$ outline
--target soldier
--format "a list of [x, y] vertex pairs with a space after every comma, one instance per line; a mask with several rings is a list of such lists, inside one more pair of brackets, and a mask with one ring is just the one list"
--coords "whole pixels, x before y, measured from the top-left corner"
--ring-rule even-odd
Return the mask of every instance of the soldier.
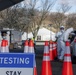
[[65, 31], [64, 28], [64, 26], [60, 26], [60, 31], [56, 34], [57, 42], [57, 51], [58, 57], [56, 57], [60, 60], [58, 61], [63, 61], [64, 54], [65, 50], [65, 43], [63, 39], [63, 35]]

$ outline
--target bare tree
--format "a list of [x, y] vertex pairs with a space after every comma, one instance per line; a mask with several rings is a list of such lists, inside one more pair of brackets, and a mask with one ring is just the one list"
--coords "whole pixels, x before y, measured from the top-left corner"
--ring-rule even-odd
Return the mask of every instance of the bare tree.
[[62, 3], [64, 4], [60, 4], [60, 12], [64, 13], [64, 14], [69, 11], [69, 10], [73, 7], [68, 4], [69, 3], [66, 4]]
[[63, 19], [67, 17], [62, 13], [56, 12], [58, 13], [51, 13], [50, 18], [51, 23], [52, 22], [54, 28], [58, 30], [59, 30], [59, 28], [62, 24], [63, 26], [63, 22], [65, 21], [65, 19]]
[[60, 4], [58, 8], [57, 6], [57, 10], [56, 14], [52, 14], [50, 15], [51, 19], [50, 19], [54, 24], [55, 28], [56, 26], [58, 31], [60, 29], [58, 28], [62, 25], [65, 25], [66, 27], [66, 20], [67, 16], [65, 15], [71, 8], [72, 7], [68, 4]]
[[27, 26], [25, 25], [29, 24], [29, 20], [26, 13], [27, 13], [27, 10], [23, 8], [22, 9], [20, 4], [18, 4], [5, 10], [1, 12], [0, 11], [0, 16], [2, 20], [1, 25], [0, 25], [2, 28], [5, 27], [11, 28], [16, 30], [25, 31], [25, 29]]
[[43, 22], [46, 18], [50, 11], [54, 5], [56, 0], [50, 0], [52, 1], [48, 0], [28, 0], [28, 3], [27, 4], [23, 2], [22, 6], [21, 4], [16, 5], [1, 12], [0, 17], [2, 18], [1, 27], [7, 27], [12, 28], [18, 30], [24, 31], [28, 32], [29, 30], [32, 31], [34, 37], [36, 37], [38, 31]]
[[70, 14], [70, 16], [69, 14], [66, 22], [67, 28], [72, 27], [75, 29], [76, 29], [76, 14]]
[[[53, 0], [30, 0], [29, 5], [28, 3], [29, 7], [28, 5], [29, 8], [28, 8], [30, 20], [31, 21], [31, 25], [29, 25], [29, 29], [30, 28], [32, 32], [34, 37], [36, 37], [37, 33], [39, 29], [42, 24], [42, 22], [46, 19], [47, 15], [48, 13], [49, 15], [49, 12], [54, 5], [55, 4], [55, 0], [51, 1]], [[39, 3], [39, 7], [38, 5]], [[38, 1], [39, 1], [39, 2], [38, 3]]]

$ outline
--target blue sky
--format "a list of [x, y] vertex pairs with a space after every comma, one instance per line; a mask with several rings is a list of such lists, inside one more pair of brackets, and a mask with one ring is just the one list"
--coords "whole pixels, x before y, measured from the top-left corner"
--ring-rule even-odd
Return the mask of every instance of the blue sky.
[[76, 0], [57, 0], [55, 5], [52, 10], [52, 11], [56, 11], [56, 7], [60, 4], [65, 3], [63, 4], [67, 4], [67, 3], [71, 6], [73, 7], [67, 12], [70, 13], [75, 13], [76, 11]]
[[[52, 8], [52, 10], [51, 10], [52, 12], [56, 12], [57, 11], [56, 9], [57, 9], [58, 5], [63, 3], [63, 4], [67, 4], [68, 3], [69, 5], [73, 7], [67, 13], [76, 13], [76, 0], [56, 0], [56, 2], [53, 8]], [[25, 1], [28, 4], [31, 0], [25, 0]], [[41, 0], [37, 3], [37, 7], [40, 5], [40, 2]], [[45, 0], [43, 0], [44, 2]], [[50, 2], [51, 0], [49, 0]], [[53, 0], [52, 0], [53, 1]]]

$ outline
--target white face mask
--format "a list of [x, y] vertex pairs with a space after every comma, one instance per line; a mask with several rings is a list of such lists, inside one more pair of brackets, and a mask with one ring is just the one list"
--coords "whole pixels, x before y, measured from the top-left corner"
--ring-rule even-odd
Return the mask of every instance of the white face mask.
[[64, 32], [64, 30], [61, 30], [61, 32]]
[[3, 36], [3, 39], [6, 39], [6, 36]]

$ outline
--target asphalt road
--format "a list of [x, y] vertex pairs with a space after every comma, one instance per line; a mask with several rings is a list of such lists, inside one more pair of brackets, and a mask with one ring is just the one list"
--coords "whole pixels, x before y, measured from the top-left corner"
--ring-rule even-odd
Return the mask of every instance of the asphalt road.
[[[62, 71], [63, 63], [56, 60], [52, 61], [50, 61], [50, 63], [52, 67], [51, 66], [52, 70], [53, 75], [62, 75]], [[36, 64], [37, 68], [37, 71], [38, 75], [40, 75], [41, 71], [42, 62], [42, 58], [38, 57], [36, 57], [36, 61], [37, 65]], [[76, 64], [74, 63], [72, 64], [73, 68], [74, 75], [76, 75]]]
[[[36, 56], [36, 61], [37, 71], [38, 75], [40, 75], [41, 71], [42, 62], [43, 56], [43, 54], [44, 46], [37, 46], [35, 48], [37, 49], [35, 50]], [[52, 61], [50, 61], [50, 63], [52, 67], [52, 71], [53, 75], [62, 75], [61, 72], [62, 74], [62, 69], [63, 63], [56, 60]], [[74, 75], [76, 75], [76, 57], [72, 57], [72, 63]], [[13, 49], [15, 50], [10, 50], [10, 52], [15, 53], [23, 53], [23, 49]]]

